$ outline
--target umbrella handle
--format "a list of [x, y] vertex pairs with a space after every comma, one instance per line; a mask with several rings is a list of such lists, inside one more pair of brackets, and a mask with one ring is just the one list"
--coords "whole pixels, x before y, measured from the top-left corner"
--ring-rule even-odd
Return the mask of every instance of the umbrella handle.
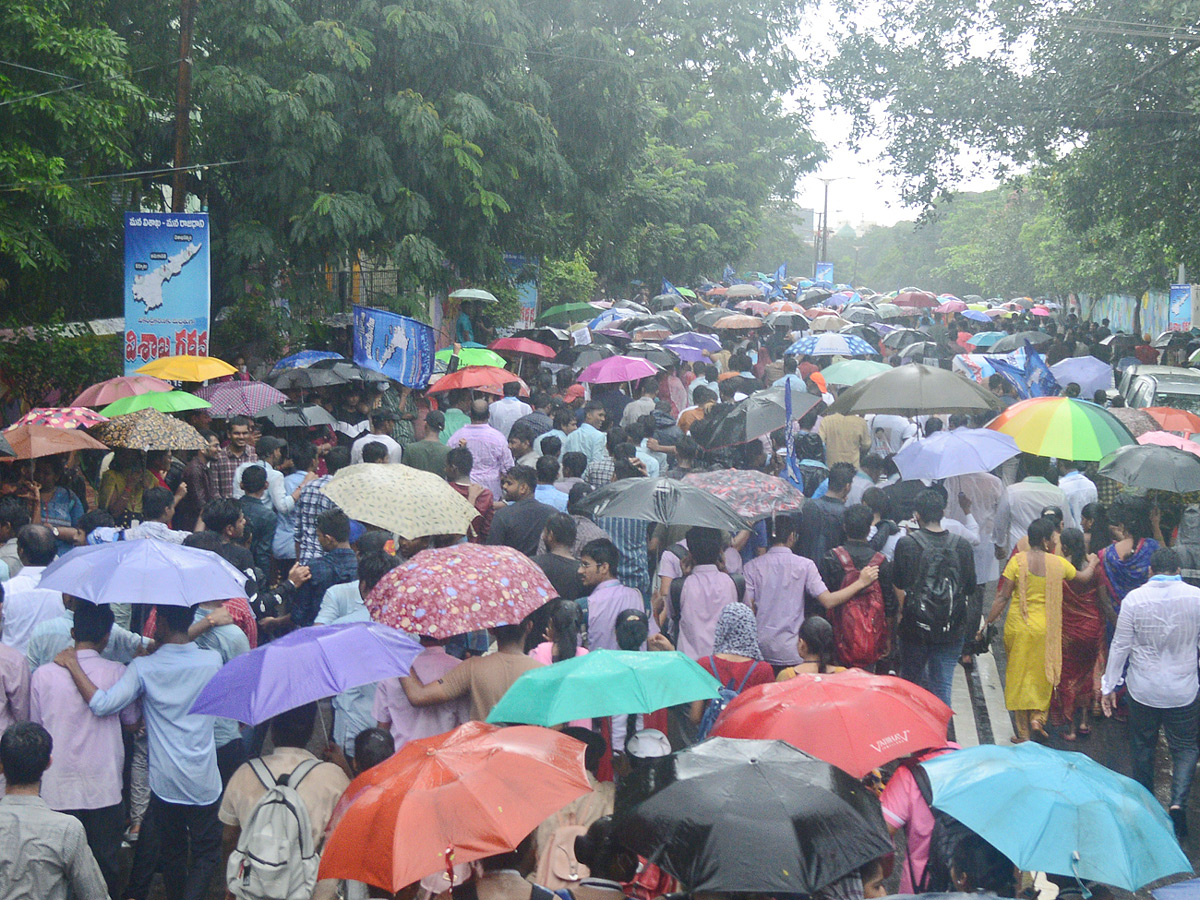
[[1091, 891], [1084, 884], [1078, 872], [1078, 865], [1080, 861], [1080, 855], [1078, 851], [1074, 851], [1072, 855], [1072, 862], [1071, 864], [1072, 872], [1080, 888], [1083, 900], [1089, 900], [1093, 895]]

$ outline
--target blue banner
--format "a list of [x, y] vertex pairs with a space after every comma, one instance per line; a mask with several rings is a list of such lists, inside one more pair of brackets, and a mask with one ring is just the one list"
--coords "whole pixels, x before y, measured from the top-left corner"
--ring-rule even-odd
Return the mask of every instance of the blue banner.
[[1167, 326], [1167, 330], [1176, 331], [1186, 331], [1192, 328], [1192, 284], [1172, 284], [1170, 288]]
[[670, 282], [664, 278], [662, 281], [662, 285], [661, 294], [673, 294], [677, 296], [681, 296], [675, 286]]
[[831, 262], [817, 262], [815, 268], [815, 274], [814, 281], [819, 282], [826, 282], [833, 283], [834, 273], [834, 264]]
[[208, 356], [210, 311], [210, 237], [208, 216], [204, 213], [125, 213], [124, 334], [126, 375], [160, 357], [176, 355]]
[[422, 389], [427, 386], [433, 371], [435, 348], [435, 333], [431, 327], [411, 318], [387, 311], [363, 306], [354, 306], [353, 359], [355, 363], [382, 373], [408, 387]]
[[727, 263], [724, 267], [723, 276], [723, 280], [730, 285], [736, 282], [736, 273], [732, 266]]

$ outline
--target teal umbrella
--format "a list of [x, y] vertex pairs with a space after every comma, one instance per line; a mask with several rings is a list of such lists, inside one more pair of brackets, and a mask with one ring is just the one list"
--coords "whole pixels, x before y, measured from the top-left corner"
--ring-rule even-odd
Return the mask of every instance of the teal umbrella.
[[1023, 871], [1038, 871], [1090, 880], [1132, 891], [1165, 876], [1193, 870], [1173, 834], [1172, 824], [1156, 798], [1138, 783], [1111, 770], [1080, 753], [1051, 750], [1031, 741], [1012, 747], [984, 745], [948, 753], [922, 764], [931, 782], [934, 807], [955, 818], [984, 838]]
[[579, 719], [650, 712], [688, 702], [717, 698], [720, 685], [717, 680], [693, 660], [678, 652], [641, 652], [597, 650], [590, 653], [526, 672], [517, 679], [490, 713], [487, 721], [494, 723], [520, 723], [551, 726]]

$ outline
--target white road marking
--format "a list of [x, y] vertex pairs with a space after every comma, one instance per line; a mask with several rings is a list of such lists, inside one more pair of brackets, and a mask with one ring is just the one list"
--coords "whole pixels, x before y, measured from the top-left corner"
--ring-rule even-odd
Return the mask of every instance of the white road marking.
[[952, 700], [954, 731], [957, 743], [964, 747], [973, 747], [980, 743], [974, 711], [974, 707], [970, 696], [965, 669], [960, 665], [955, 665], [952, 687]]

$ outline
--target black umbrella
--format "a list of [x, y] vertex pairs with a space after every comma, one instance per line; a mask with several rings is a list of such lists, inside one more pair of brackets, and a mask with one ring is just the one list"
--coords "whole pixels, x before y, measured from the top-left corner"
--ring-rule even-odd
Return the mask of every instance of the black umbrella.
[[656, 310], [673, 309], [674, 305], [684, 299], [680, 296], [675, 294], [660, 294], [652, 298], [650, 302], [651, 308]]
[[713, 327], [717, 321], [726, 317], [740, 314], [738, 311], [724, 308], [713, 308], [703, 310], [695, 316], [695, 324]]
[[801, 313], [795, 312], [777, 311], [767, 315], [764, 321], [767, 327], [772, 328], [782, 326], [792, 330], [807, 330], [809, 326], [809, 320]]
[[771, 896], [814, 893], [873, 860], [893, 852], [877, 798], [855, 778], [780, 741], [755, 741], [715, 738], [675, 755], [675, 780], [632, 809], [620, 828], [621, 842], [679, 879], [690, 892], [760, 893]]
[[945, 358], [961, 352], [961, 348], [956, 348], [944, 343], [930, 340], [908, 343], [898, 352], [901, 357], [912, 359], [935, 358]]
[[336, 359], [323, 359], [313, 364], [309, 369], [326, 370], [336, 373], [348, 381], [358, 381], [372, 383], [386, 383], [391, 380], [385, 375], [379, 372], [359, 365], [349, 361]]
[[1172, 447], [1155, 445], [1129, 445], [1120, 448], [1107, 456], [1100, 462], [1099, 473], [1123, 485], [1180, 494], [1200, 491], [1200, 457], [1186, 451]]
[[[622, 299], [613, 302], [613, 308], [628, 309], [642, 315], [647, 315], [652, 312], [648, 307], [635, 301], [626, 299]], [[674, 300], [681, 299], [676, 295], [659, 295], [656, 299], [663, 296], [668, 296]]]
[[916, 329], [907, 329], [903, 328], [890, 332], [882, 338], [882, 345], [893, 350], [898, 350], [914, 343], [930, 341], [930, 336], [926, 333]]
[[[713, 425], [707, 439], [701, 442], [705, 448], [711, 449], [744, 443], [785, 427], [789, 422], [802, 418], [820, 402], [820, 398], [791, 383], [757, 391], [738, 403]], [[787, 412], [787, 396], [785, 392], [790, 387], [791, 412], [790, 421]]]
[[562, 345], [570, 342], [571, 336], [569, 330], [548, 326], [519, 330], [512, 335], [516, 337], [522, 337], [551, 346]]
[[659, 344], [648, 342], [632, 342], [621, 351], [622, 355], [642, 358], [663, 367], [670, 367], [678, 365], [680, 361], [679, 355]]
[[868, 324], [880, 321], [882, 317], [873, 306], [865, 304], [855, 304], [848, 307], [841, 312], [842, 317], [848, 321], [861, 324]]
[[337, 419], [322, 407], [315, 404], [289, 403], [278, 403], [263, 409], [255, 418], [264, 419], [279, 428], [308, 427], [322, 425], [337, 425]]
[[1164, 331], [1157, 336], [1153, 341], [1151, 346], [1156, 349], [1165, 349], [1173, 345], [1185, 345], [1191, 337], [1190, 332], [1184, 331]]
[[632, 340], [631, 336], [614, 328], [610, 329], [598, 330], [592, 332], [592, 339], [593, 345], [598, 344], [603, 344], [612, 346], [618, 348], [625, 346]]
[[805, 291], [801, 298], [800, 302], [806, 307], [811, 307], [819, 305], [825, 300], [834, 295], [832, 291], [822, 288], [813, 287]]
[[839, 329], [839, 333], [852, 334], [859, 337], [877, 349], [880, 347], [880, 335], [875, 329], [865, 324], [852, 324]]
[[311, 366], [306, 368], [291, 368], [283, 370], [274, 376], [270, 377], [270, 383], [279, 390], [297, 389], [306, 390], [349, 384], [350, 380], [337, 372], [329, 369]]
[[1054, 339], [1048, 334], [1037, 331], [1025, 331], [1010, 335], [1000, 339], [989, 348], [990, 353], [1007, 353], [1023, 348], [1027, 340], [1035, 347], [1049, 343]]
[[749, 527], [727, 502], [701, 489], [675, 479], [642, 477], [623, 479], [604, 486], [585, 497], [579, 504], [580, 510], [599, 517], [620, 517], [665, 524], [710, 527], [732, 532], [740, 531]]
[[993, 394], [967, 378], [947, 370], [910, 362], [846, 388], [829, 409], [829, 413], [858, 414], [891, 414], [909, 417], [918, 415], [999, 410], [999, 401]]
[[615, 350], [606, 344], [592, 343], [594, 344], [572, 347], [568, 348], [558, 353], [553, 362], [581, 369], [597, 361], [617, 354]]

